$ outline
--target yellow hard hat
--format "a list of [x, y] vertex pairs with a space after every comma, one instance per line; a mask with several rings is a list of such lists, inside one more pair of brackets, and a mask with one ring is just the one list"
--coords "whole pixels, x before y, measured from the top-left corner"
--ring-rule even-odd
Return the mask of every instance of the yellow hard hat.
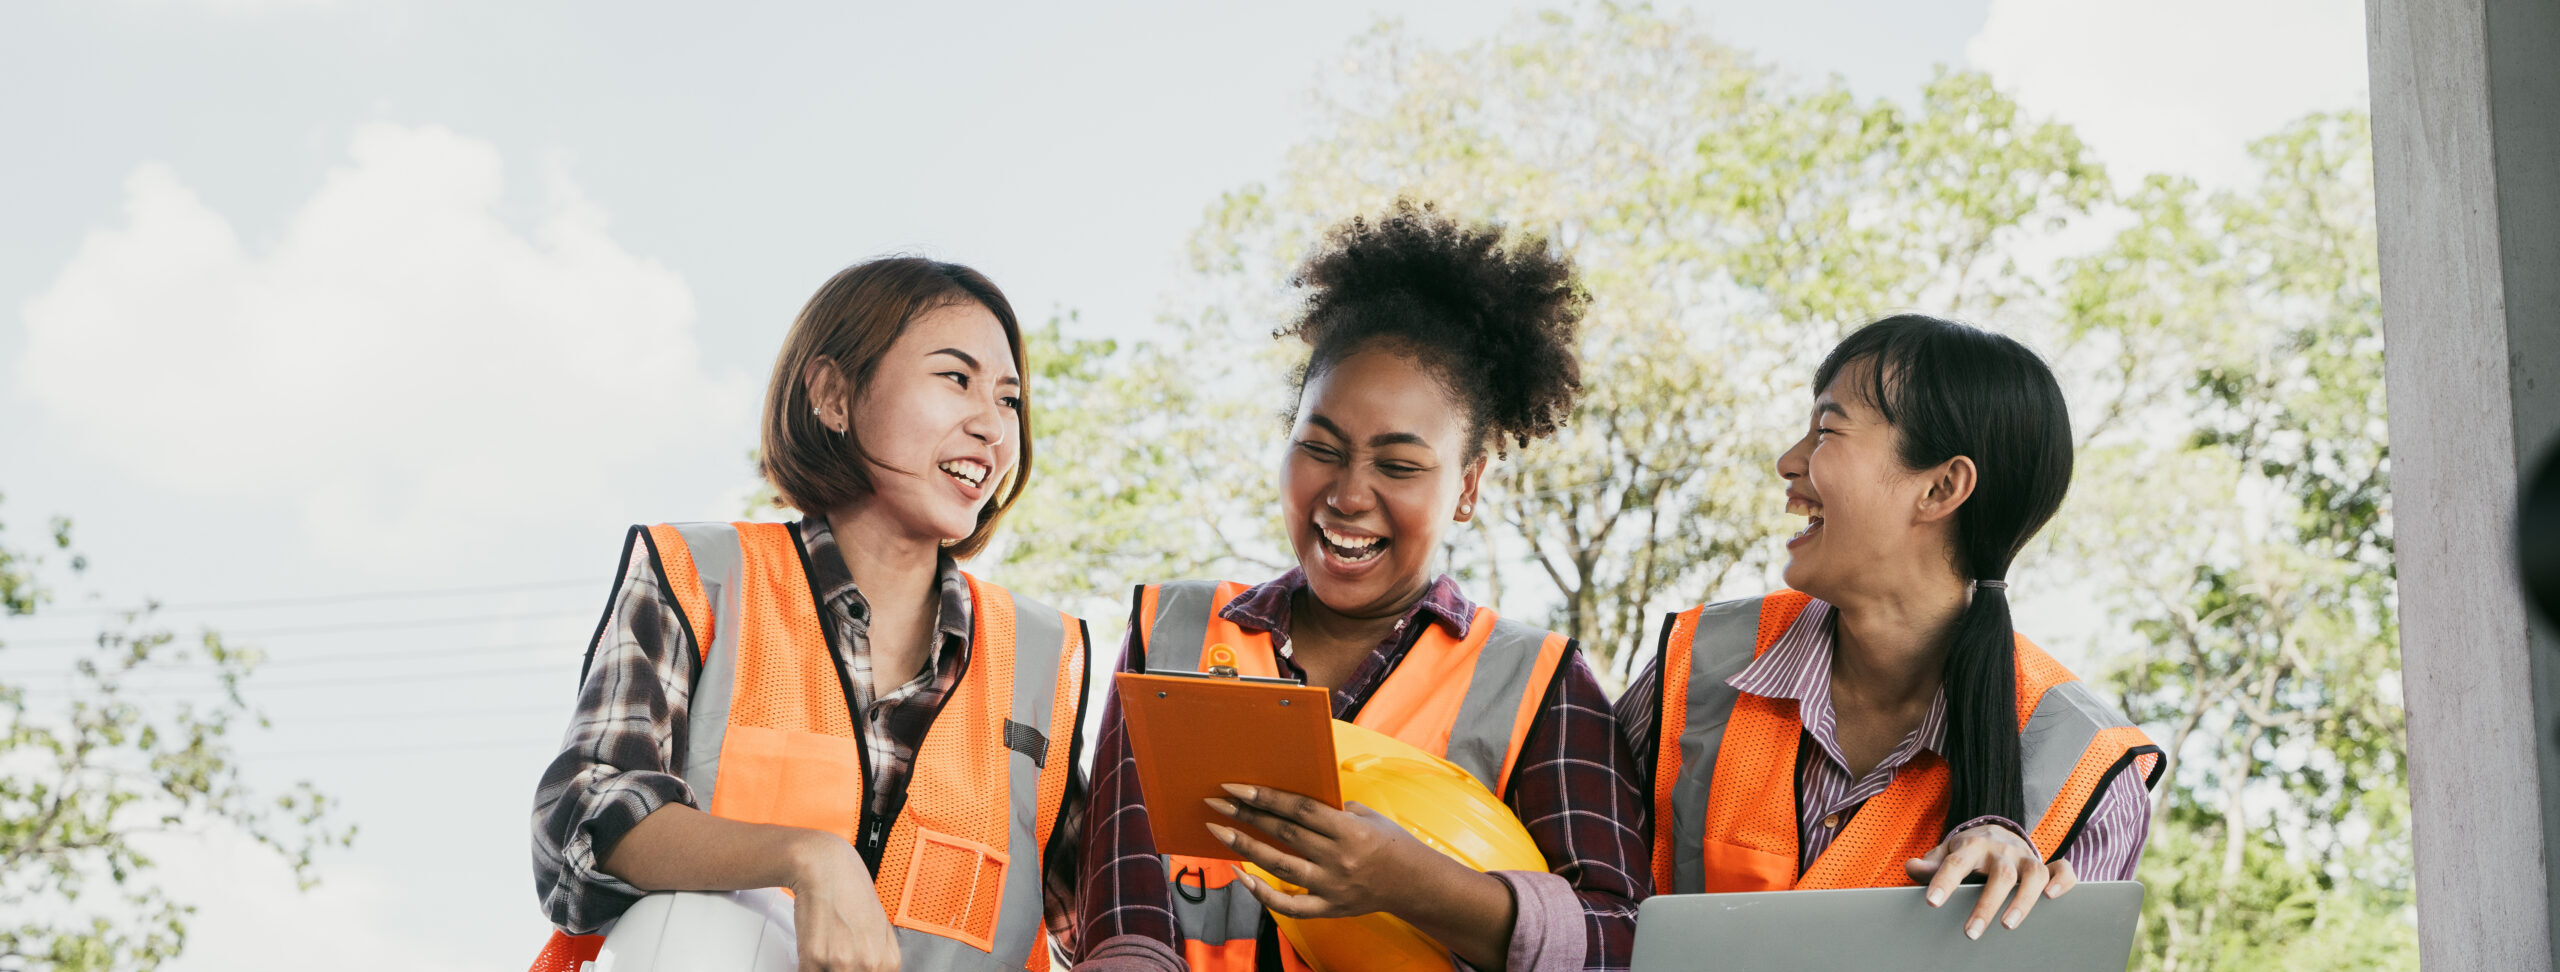
[[[1478, 871], [1548, 869], [1543, 855], [1510, 809], [1464, 769], [1396, 738], [1337, 719], [1331, 724], [1343, 801], [1360, 803], [1399, 825], [1424, 844]], [[1314, 972], [1444, 972], [1455, 967], [1448, 949], [1385, 911], [1355, 917], [1305, 920], [1273, 915], [1279, 930]], [[1249, 864], [1245, 867], [1262, 881], [1294, 891], [1300, 890]]]

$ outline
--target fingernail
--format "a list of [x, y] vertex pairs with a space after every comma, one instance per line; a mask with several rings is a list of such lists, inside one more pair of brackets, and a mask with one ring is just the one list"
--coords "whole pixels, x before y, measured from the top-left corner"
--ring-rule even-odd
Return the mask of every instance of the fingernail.
[[1928, 903], [1933, 907], [1941, 905], [1947, 896], [1947, 892], [1943, 889], [1932, 889], [1927, 896]]
[[1204, 802], [1215, 811], [1231, 817], [1236, 815], [1237, 811], [1236, 805], [1227, 800], [1215, 798], [1207, 798]]
[[1207, 823], [1206, 826], [1213, 836], [1223, 844], [1233, 844], [1236, 831], [1214, 823]]
[[2003, 917], [2003, 926], [2014, 931], [2021, 922], [2023, 916], [2016, 912], [2012, 912]]
[[1254, 802], [1258, 796], [1255, 788], [1247, 785], [1229, 783], [1220, 785], [1223, 790], [1238, 799], [1247, 802]]
[[2050, 899], [2055, 899], [2062, 895], [2064, 889], [2058, 885], [2049, 885], [2044, 891], [2044, 896]]
[[1976, 919], [1968, 923], [1966, 930], [1967, 937], [1972, 940], [1978, 940], [1986, 929], [1986, 923], [1982, 920]]

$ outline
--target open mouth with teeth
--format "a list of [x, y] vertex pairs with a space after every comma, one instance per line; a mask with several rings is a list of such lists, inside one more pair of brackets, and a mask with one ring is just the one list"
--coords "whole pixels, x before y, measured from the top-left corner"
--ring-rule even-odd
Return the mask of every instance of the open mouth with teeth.
[[1379, 536], [1363, 536], [1347, 534], [1318, 525], [1316, 529], [1320, 543], [1333, 558], [1346, 563], [1361, 563], [1377, 557], [1392, 543], [1388, 538]]
[[1788, 539], [1789, 546], [1813, 536], [1820, 528], [1824, 521], [1819, 505], [1791, 496], [1788, 499], [1787, 507], [1789, 514], [1807, 516], [1807, 523], [1802, 529]]
[[968, 487], [975, 488], [982, 484], [990, 470], [988, 466], [975, 460], [967, 459], [954, 459], [939, 463], [937, 469]]

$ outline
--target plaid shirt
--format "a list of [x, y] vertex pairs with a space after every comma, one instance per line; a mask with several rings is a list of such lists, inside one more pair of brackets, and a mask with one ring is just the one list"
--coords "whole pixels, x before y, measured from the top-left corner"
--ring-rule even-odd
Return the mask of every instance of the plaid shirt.
[[[702, 808], [703, 801], [680, 776], [687, 754], [687, 704], [697, 672], [699, 650], [679, 621], [681, 610], [658, 576], [636, 526], [559, 754], [545, 771], [534, 799], [533, 841], [536, 888], [552, 923], [573, 933], [589, 933], [619, 914], [646, 892], [599, 870], [600, 863], [639, 821], [669, 802]], [[926, 664], [912, 679], [883, 695], [875, 692], [870, 634], [871, 606], [855, 585], [825, 519], [812, 517], [793, 524], [810, 570], [809, 580], [853, 694], [849, 707], [864, 738], [866, 808], [888, 819], [903, 807], [916, 750], [969, 659], [972, 606], [965, 578], [948, 555], [940, 559], [934, 643]], [[1060, 914], [1073, 877], [1072, 853], [1052, 855], [1048, 886], [1052, 914]], [[1071, 780], [1062, 811], [1062, 825], [1081, 819], [1082, 790]]]
[[[1505, 798], [1550, 863], [1553, 875], [1498, 872], [1512, 889], [1518, 906], [1509, 964], [1514, 970], [1566, 968], [1623, 969], [1632, 950], [1636, 901], [1652, 893], [1648, 846], [1644, 842], [1646, 806], [1632, 782], [1633, 761], [1610, 716], [1606, 696], [1578, 652], [1562, 670], [1533, 721]], [[1094, 968], [1180, 968], [1178, 937], [1165, 870], [1158, 856], [1116, 699], [1106, 698], [1093, 774], [1077, 923], [1085, 949], [1075, 953]], [[1415, 624], [1432, 622], [1463, 638], [1476, 609], [1444, 575], [1332, 695], [1334, 717], [1350, 721], [1394, 669], [1416, 637]], [[1288, 641], [1290, 601], [1306, 585], [1302, 570], [1295, 570], [1243, 593], [1220, 614], [1243, 627], [1270, 633], [1284, 671], [1303, 678]], [[1135, 631], [1125, 645], [1120, 670], [1130, 670]]]
[[[1726, 681], [1731, 687], [1757, 696], [1795, 700], [1804, 719], [1803, 736], [1811, 745], [1799, 745], [1795, 782], [1799, 829], [1799, 874], [1807, 870], [1847, 827], [1863, 804], [1886, 789], [1898, 771], [1922, 751], [1943, 752], [1946, 700], [1941, 688], [1921, 721], [1886, 757], [1864, 775], [1852, 778], [1836, 737], [1837, 719], [1829, 681], [1834, 647], [1833, 606], [1815, 598], [1769, 650]], [[2143, 762], [2132, 772], [2120, 773], [2101, 794], [2082, 831], [2063, 854], [2080, 880], [2130, 880], [2145, 844], [2151, 804], [2143, 779], [2150, 764]], [[1662, 695], [1659, 656], [1620, 698], [1617, 715], [1636, 756], [1638, 787], [1651, 794], [1656, 751], [1652, 737]], [[2023, 826], [1999, 816], [1984, 816], [1950, 829], [1952, 833], [1996, 823], [2024, 835]]]

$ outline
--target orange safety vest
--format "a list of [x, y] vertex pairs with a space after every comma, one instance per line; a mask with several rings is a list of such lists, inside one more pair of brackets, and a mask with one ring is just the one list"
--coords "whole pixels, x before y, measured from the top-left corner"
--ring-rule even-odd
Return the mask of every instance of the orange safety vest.
[[[1667, 618], [1661, 654], [1662, 702], [1657, 721], [1653, 866], [1657, 889], [1669, 893], [1910, 886], [1904, 861], [1923, 856], [1944, 839], [1950, 770], [1939, 755], [1924, 750], [1897, 773], [1884, 791], [1869, 799], [1823, 854], [1801, 873], [1794, 771], [1803, 728], [1795, 701], [1742, 693], [1725, 682], [1777, 642], [1813, 599], [1791, 589], [1757, 598], [1694, 607]], [[2147, 785], [2156, 784], [2162, 750], [2067, 670], [2020, 635], [2016, 641], [2017, 700], [2029, 837], [2047, 860], [2057, 859], [2078, 835], [2099, 794], [2125, 767], [2140, 765]]]
[[[804, 568], [802, 544], [788, 524], [743, 523], [658, 525], [639, 532], [663, 586], [676, 600], [702, 666], [688, 713], [690, 752], [684, 754], [684, 776], [712, 815], [742, 821], [804, 827], [841, 835], [875, 863], [873, 882], [908, 968], [1046, 972], [1050, 964], [1042, 916], [1041, 868], [1069, 779], [1084, 697], [1087, 634], [1083, 621], [970, 576], [973, 628], [966, 666], [918, 749], [905, 805], [892, 822], [875, 819], [863, 795], [866, 762], [835, 657]], [[534, 972], [576, 972], [602, 945], [603, 937], [556, 933], [533, 966]]]
[[[1389, 735], [1464, 767], [1498, 797], [1503, 794], [1541, 702], [1574, 644], [1567, 637], [1503, 618], [1488, 608], [1478, 608], [1462, 641], [1437, 624], [1423, 624], [1403, 657], [1361, 709], [1353, 723]], [[1141, 587], [1137, 592], [1136, 625], [1144, 668], [1155, 671], [1205, 672], [1224, 667], [1244, 676], [1278, 676], [1277, 653], [1268, 632], [1249, 631], [1219, 615], [1248, 586], [1236, 583], [1183, 582]], [[1229, 862], [1169, 855], [1165, 858], [1184, 955], [1192, 972], [1252, 972], [1257, 941], [1268, 916], [1256, 899], [1233, 880]], [[1284, 965], [1295, 972], [1307, 969], [1284, 937], [1279, 944]]]

